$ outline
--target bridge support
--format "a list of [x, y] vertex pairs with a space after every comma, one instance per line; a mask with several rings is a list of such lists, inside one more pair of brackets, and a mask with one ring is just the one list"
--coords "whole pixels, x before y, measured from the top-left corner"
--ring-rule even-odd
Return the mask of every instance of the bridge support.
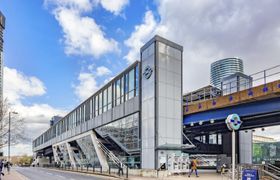
[[72, 167], [76, 168], [76, 164], [73, 154], [73, 150], [70, 144], [68, 143], [70, 142], [66, 142], [67, 151], [68, 153], [71, 164]]
[[107, 161], [105, 153], [102, 151], [100, 146], [97, 141], [97, 137], [94, 131], [91, 131], [91, 134], [90, 134], [92, 142], [94, 146], [97, 156], [102, 167], [102, 170], [107, 171], [109, 170], [109, 166]]
[[54, 161], [57, 163], [60, 162], [58, 155], [57, 150], [58, 147], [54, 145], [52, 145], [53, 153], [54, 157]]

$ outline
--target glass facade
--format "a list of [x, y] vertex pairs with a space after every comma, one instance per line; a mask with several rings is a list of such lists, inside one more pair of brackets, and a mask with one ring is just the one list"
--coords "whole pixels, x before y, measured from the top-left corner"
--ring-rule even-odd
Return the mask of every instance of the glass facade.
[[94, 118], [111, 109], [114, 107], [119, 105], [136, 96], [138, 96], [139, 92], [139, 62], [137, 62], [130, 66], [130, 67], [107, 84], [96, 93], [63, 118], [55, 124], [39, 137], [33, 141], [33, 146], [36, 147], [60, 135], [65, 132], [70, 130], [84, 123], [89, 120]]
[[115, 142], [116, 140], [118, 144], [120, 144], [128, 150], [140, 150], [139, 139], [140, 141], [139, 132], [139, 113], [136, 113], [126, 117], [108, 124], [96, 129], [96, 130], [100, 135], [105, 136], [109, 135]]
[[118, 148], [115, 147], [113, 151], [121, 160], [131, 168], [140, 168], [140, 144], [139, 121], [139, 114], [138, 112], [133, 114], [115, 121], [103, 126], [96, 129], [96, 132], [112, 144], [117, 144]]

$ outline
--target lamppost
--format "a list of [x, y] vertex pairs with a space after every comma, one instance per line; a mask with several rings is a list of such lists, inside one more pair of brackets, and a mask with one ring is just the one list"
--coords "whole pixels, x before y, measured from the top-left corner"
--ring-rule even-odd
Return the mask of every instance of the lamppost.
[[11, 114], [17, 114], [19, 113], [12, 111], [14, 112], [9, 112], [9, 120], [8, 124], [9, 122], [8, 127], [8, 161], [10, 162], [11, 161], [10, 156], [10, 145], [11, 141], [10, 143], [11, 139]]

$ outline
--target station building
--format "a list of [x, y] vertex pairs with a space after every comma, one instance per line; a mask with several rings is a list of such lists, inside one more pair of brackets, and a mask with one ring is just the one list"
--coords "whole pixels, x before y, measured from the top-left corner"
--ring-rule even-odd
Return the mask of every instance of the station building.
[[65, 116], [55, 123], [45, 132], [38, 137], [33, 142], [33, 150], [36, 157], [45, 158], [46, 163], [55, 163], [65, 165], [70, 165], [74, 167], [86, 165], [95, 166], [101, 166], [103, 170], [107, 169], [111, 161], [116, 164], [124, 164], [132, 168], [157, 169], [163, 163], [167, 161], [166, 157], [171, 154], [180, 154], [183, 148], [182, 131], [183, 112], [182, 111], [182, 67], [183, 47], [159, 36], [155, 36], [140, 49], [140, 61], [136, 61]]

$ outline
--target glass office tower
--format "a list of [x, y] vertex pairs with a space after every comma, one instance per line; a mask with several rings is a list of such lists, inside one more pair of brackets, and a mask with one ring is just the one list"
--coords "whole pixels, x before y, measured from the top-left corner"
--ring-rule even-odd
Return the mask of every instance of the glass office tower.
[[3, 41], [4, 43], [3, 36], [3, 32], [5, 28], [5, 18], [1, 11], [0, 12], [0, 100], [2, 103], [3, 97]]
[[215, 62], [211, 64], [211, 80], [210, 78], [211, 84], [220, 89], [221, 89], [221, 83], [222, 79], [230, 75], [237, 73], [243, 73], [243, 63], [242, 59], [236, 58], [225, 58], [227, 59], [222, 59]]

